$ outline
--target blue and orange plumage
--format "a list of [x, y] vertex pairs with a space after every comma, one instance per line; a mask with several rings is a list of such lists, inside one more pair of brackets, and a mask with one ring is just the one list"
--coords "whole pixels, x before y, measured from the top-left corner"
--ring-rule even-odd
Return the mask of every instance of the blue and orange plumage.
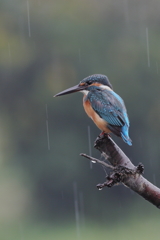
[[112, 85], [110, 83], [108, 79], [105, 75], [97, 74], [88, 77], [84, 79], [77, 85], [64, 91], [54, 96], [58, 96], [80, 91], [84, 94], [83, 101], [83, 105], [85, 110], [87, 114], [93, 121], [102, 132], [107, 133], [113, 133], [118, 136], [122, 138], [124, 142], [131, 146], [132, 142], [129, 136], [129, 121], [125, 105], [121, 97], [113, 91]]

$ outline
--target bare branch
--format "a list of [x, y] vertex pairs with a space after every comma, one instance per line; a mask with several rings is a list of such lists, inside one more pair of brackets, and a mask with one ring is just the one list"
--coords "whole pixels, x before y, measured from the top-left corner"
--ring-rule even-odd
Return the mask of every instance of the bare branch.
[[99, 137], [96, 139], [94, 147], [101, 152], [106, 159], [112, 166], [112, 167], [108, 164], [103, 161], [96, 159], [85, 154], [81, 154], [81, 156], [88, 158], [90, 160], [103, 165], [103, 166], [108, 167], [112, 169], [111, 173], [106, 177], [106, 181], [102, 184], [98, 184], [97, 187], [99, 190], [106, 186], [111, 187], [117, 184], [121, 183], [128, 187], [156, 206], [156, 207], [160, 208], [160, 189], [154, 185], [142, 176], [143, 171], [144, 169], [142, 164], [139, 164], [138, 167], [134, 166], [132, 162], [130, 160], [118, 146], [110, 137], [105, 135], [105, 137]]
[[114, 167], [113, 166], [108, 164], [103, 161], [99, 160], [88, 155], [83, 153], [81, 153], [80, 156], [82, 156], [90, 160], [92, 161], [90, 162], [97, 163], [98, 163], [108, 168], [114, 169]]

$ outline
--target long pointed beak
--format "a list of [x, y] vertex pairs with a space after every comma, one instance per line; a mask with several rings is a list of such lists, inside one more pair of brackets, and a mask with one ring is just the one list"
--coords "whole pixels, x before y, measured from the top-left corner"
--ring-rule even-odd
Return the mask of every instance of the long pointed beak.
[[63, 91], [55, 95], [54, 97], [60, 96], [72, 93], [84, 90], [86, 87], [87, 86], [83, 86], [77, 85], [75, 86], [74, 86]]

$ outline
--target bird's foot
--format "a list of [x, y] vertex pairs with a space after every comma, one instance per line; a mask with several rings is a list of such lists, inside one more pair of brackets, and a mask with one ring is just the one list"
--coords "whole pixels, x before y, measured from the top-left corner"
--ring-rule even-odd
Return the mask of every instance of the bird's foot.
[[94, 147], [96, 148], [99, 144], [101, 144], [102, 141], [107, 138], [108, 140], [108, 136], [109, 137], [111, 136], [107, 133], [105, 133], [104, 131], [100, 133], [96, 139], [94, 143]]
[[105, 138], [111, 135], [108, 134], [110, 133], [105, 133], [103, 130], [99, 135], [98, 137], [101, 138]]

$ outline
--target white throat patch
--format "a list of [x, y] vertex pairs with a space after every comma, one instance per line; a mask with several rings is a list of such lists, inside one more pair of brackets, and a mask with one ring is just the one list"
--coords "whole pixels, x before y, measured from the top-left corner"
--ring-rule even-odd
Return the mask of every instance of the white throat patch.
[[110, 91], [114, 91], [108, 86], [104, 85], [100, 85], [101, 90], [102, 89], [105, 89]]
[[[103, 90], [103, 89], [106, 90], [104, 89], [111, 91], [113, 91], [109, 86], [103, 85], [98, 86]], [[86, 97], [88, 95], [89, 91], [87, 90], [83, 90], [79, 92], [83, 93]]]
[[81, 91], [80, 92], [87, 96], [89, 92], [88, 90], [83, 90]]

